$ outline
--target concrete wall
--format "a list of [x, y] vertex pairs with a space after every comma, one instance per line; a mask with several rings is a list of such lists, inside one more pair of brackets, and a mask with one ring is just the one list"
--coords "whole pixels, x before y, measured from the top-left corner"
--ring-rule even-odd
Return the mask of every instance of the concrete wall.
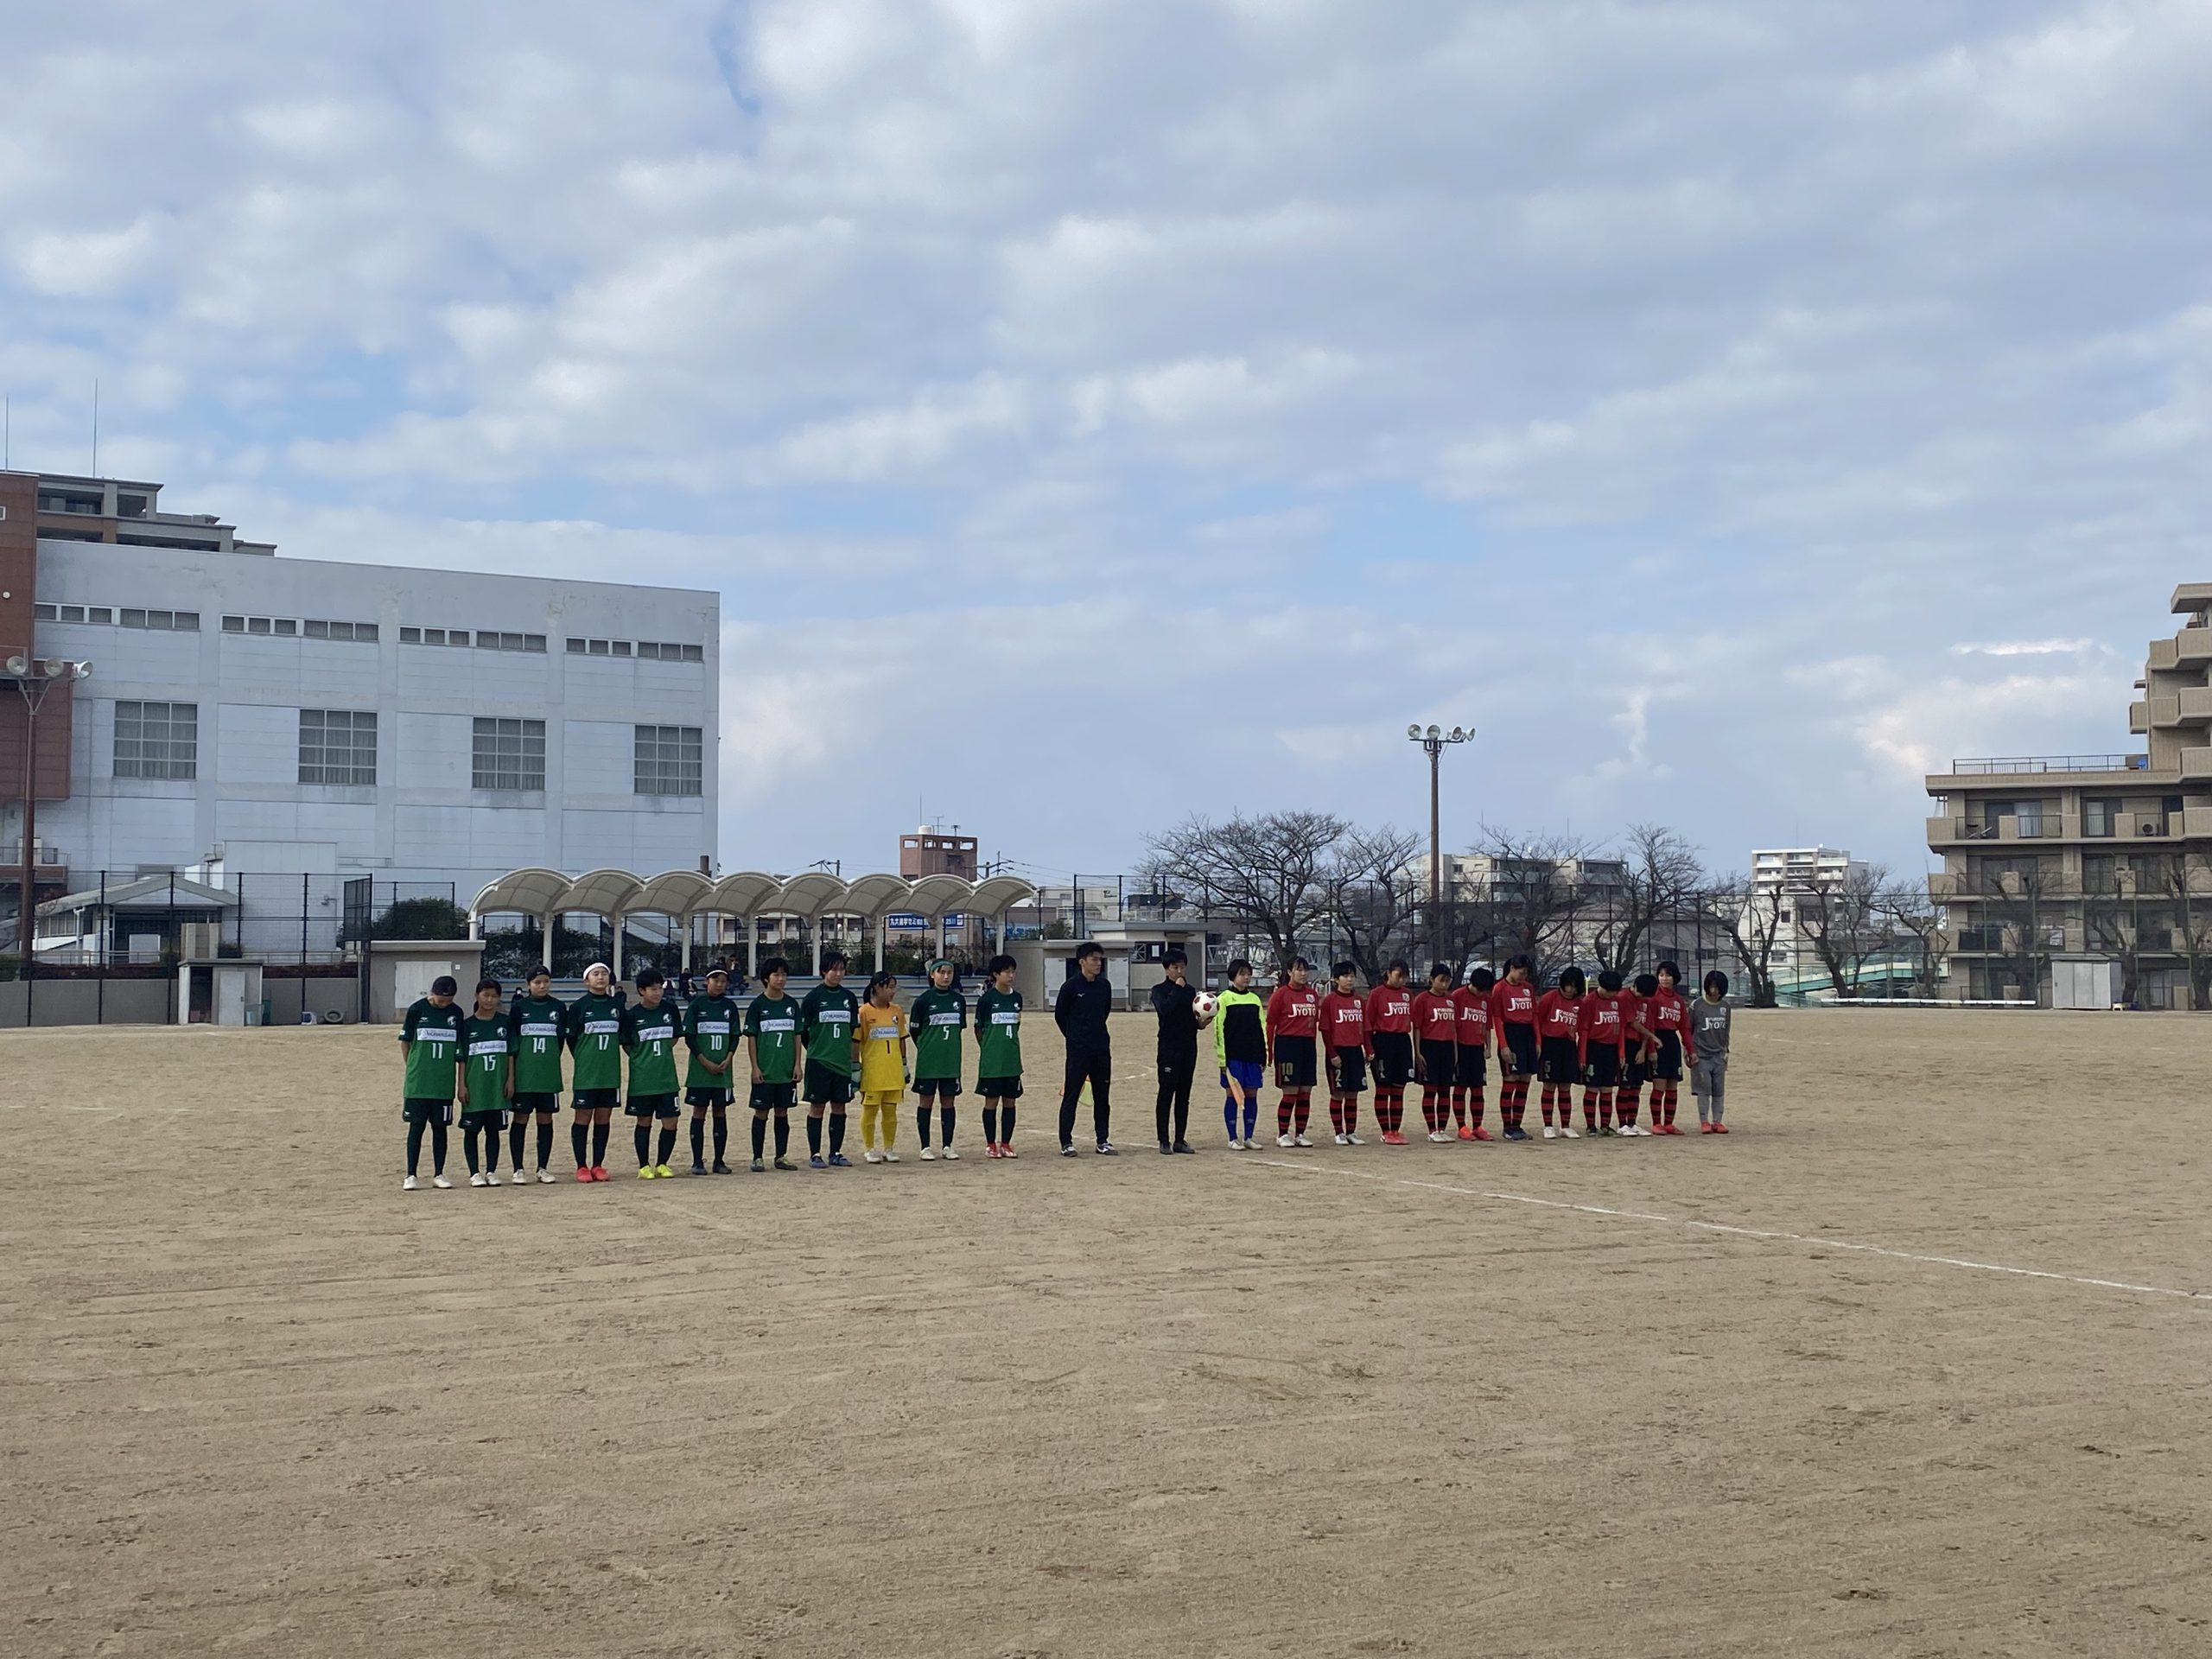
[[329, 1010], [340, 1011], [344, 1024], [359, 1022], [359, 982], [356, 975], [344, 976], [302, 978], [265, 975], [263, 982], [264, 996], [270, 1005], [270, 1022], [273, 1027], [298, 1024], [302, 1005], [315, 1012], [319, 1020]]
[[0, 983], [0, 1029], [21, 1029], [28, 1023], [39, 1027], [106, 1024], [162, 1024], [170, 1021], [175, 999], [175, 979], [110, 979], [103, 985], [93, 980], [50, 979]]
[[468, 999], [480, 975], [483, 941], [411, 941], [377, 940], [370, 944], [369, 1006], [363, 1017], [370, 1023], [397, 1023], [415, 1000], [427, 992], [430, 981], [442, 974], [455, 978], [462, 1001]]

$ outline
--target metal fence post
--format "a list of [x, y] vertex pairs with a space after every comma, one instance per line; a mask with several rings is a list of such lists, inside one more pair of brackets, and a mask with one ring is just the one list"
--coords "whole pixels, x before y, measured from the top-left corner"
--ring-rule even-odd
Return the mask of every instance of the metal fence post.
[[102, 931], [100, 938], [96, 996], [96, 1023], [105, 1025], [105, 985], [107, 960], [107, 943], [111, 923], [107, 912], [105, 899], [106, 872], [103, 869], [99, 883], [100, 899], [99, 908]]

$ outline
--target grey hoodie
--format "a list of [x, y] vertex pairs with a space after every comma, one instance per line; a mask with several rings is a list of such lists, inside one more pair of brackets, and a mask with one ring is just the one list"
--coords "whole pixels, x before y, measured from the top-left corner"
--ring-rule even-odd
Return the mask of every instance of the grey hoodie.
[[1700, 1061], [1709, 1058], [1726, 1059], [1728, 1056], [1732, 1004], [1725, 998], [1717, 1003], [1707, 1001], [1702, 993], [1689, 1004], [1689, 1018], [1694, 1056]]

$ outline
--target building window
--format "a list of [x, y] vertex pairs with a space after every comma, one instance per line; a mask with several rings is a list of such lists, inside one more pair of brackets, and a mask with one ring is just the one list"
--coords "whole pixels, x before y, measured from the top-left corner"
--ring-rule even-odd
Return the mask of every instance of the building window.
[[544, 787], [545, 754], [545, 728], [543, 720], [478, 717], [474, 721], [472, 785], [477, 790], [541, 791]]
[[423, 631], [420, 627], [403, 626], [399, 631], [399, 642], [403, 644], [422, 644]]
[[34, 620], [53, 621], [58, 620], [58, 608], [55, 605], [48, 603], [36, 603], [34, 607]]
[[154, 702], [127, 701], [116, 703], [113, 769], [115, 778], [186, 780], [196, 779], [197, 713], [196, 704]]
[[582, 654], [586, 652], [588, 642], [584, 639], [574, 638], [568, 638], [565, 643], [567, 654]]
[[634, 728], [634, 791], [639, 795], [700, 797], [702, 793], [702, 731], [701, 728], [642, 725]]
[[302, 709], [299, 717], [298, 780], [302, 785], [373, 786], [377, 780], [377, 715], [372, 711]]
[[637, 655], [641, 658], [667, 661], [703, 662], [703, 646], [668, 642], [641, 641], [637, 643]]
[[226, 615], [221, 619], [221, 630], [226, 632], [242, 633], [246, 630], [246, 619], [241, 615]]
[[120, 626], [124, 627], [157, 630], [198, 631], [200, 625], [200, 614], [193, 612], [125, 608], [119, 612]]
[[2085, 799], [2083, 805], [2083, 833], [2086, 837], [2109, 837], [2114, 836], [2121, 804], [2118, 800], [2107, 799]]

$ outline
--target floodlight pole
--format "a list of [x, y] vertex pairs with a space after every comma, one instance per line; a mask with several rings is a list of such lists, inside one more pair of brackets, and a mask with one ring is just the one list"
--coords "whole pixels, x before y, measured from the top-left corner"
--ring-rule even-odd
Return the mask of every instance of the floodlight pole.
[[1475, 735], [1473, 728], [1454, 728], [1447, 733], [1433, 723], [1423, 728], [1417, 723], [1408, 726], [1408, 738], [1420, 745], [1427, 753], [1430, 772], [1428, 895], [1426, 918], [1432, 960], [1435, 959], [1439, 941], [1439, 918], [1441, 912], [1440, 810], [1440, 755], [1446, 747], [1468, 741]]
[[35, 959], [35, 796], [36, 792], [35, 749], [38, 716], [47, 696], [55, 683], [83, 678], [89, 673], [89, 664], [56, 659], [41, 659], [27, 656], [15, 683], [26, 707], [22, 795], [23, 804], [18, 913], [19, 976], [27, 982], [34, 976]]

